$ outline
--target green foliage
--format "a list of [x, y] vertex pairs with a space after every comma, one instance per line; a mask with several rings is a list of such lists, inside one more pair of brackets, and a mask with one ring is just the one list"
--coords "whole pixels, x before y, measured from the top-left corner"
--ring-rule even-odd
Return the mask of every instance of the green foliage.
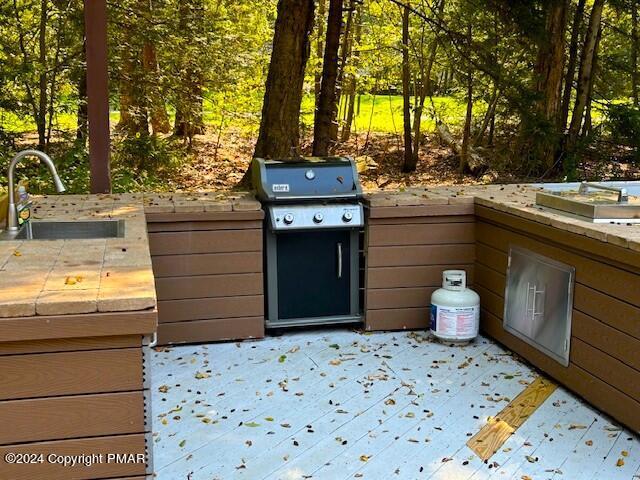
[[112, 160], [115, 165], [119, 165], [130, 170], [133, 174], [140, 174], [144, 171], [155, 173], [172, 170], [178, 165], [183, 154], [183, 148], [173, 141], [169, 139], [156, 135], [140, 135], [133, 137], [125, 136], [116, 140], [113, 146], [113, 151]]
[[640, 107], [629, 104], [622, 104], [613, 104], [609, 105], [606, 113], [606, 127], [611, 133], [612, 138], [615, 142], [630, 146], [634, 148], [636, 161], [640, 161]]

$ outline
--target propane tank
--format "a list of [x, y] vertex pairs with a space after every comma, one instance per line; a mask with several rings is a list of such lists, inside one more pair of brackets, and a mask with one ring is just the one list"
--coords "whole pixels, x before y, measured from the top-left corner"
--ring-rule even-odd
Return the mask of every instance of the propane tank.
[[473, 340], [478, 334], [479, 326], [480, 298], [478, 294], [470, 289], [466, 288], [466, 272], [462, 270], [445, 270], [443, 274], [443, 280], [442, 287], [433, 293], [431, 299], [431, 330], [434, 336], [445, 341], [464, 342]]

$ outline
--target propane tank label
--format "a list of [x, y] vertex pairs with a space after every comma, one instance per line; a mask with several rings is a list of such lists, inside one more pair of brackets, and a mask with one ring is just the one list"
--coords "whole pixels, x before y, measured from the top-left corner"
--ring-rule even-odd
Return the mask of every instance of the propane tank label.
[[431, 305], [431, 330], [438, 335], [449, 337], [469, 337], [477, 335], [479, 320], [479, 306], [463, 307], [449, 307], [433, 304]]

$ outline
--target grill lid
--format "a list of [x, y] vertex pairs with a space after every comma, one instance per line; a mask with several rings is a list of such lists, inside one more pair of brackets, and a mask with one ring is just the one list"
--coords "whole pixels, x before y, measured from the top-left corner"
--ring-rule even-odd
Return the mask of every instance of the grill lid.
[[252, 166], [253, 184], [257, 191], [257, 195], [260, 200], [273, 202], [278, 201], [316, 199], [353, 199], [360, 198], [362, 194], [355, 163], [352, 159], [344, 157], [309, 157], [304, 159], [293, 161], [254, 159]]

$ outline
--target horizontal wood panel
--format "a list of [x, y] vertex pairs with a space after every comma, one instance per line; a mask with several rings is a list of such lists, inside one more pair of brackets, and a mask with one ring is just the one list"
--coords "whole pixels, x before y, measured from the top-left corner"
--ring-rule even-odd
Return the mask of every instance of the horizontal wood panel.
[[407, 246], [369, 247], [367, 255], [367, 267], [403, 266], [466, 264], [473, 263], [475, 256], [475, 247], [471, 244], [462, 244], [460, 245], [431, 245]]
[[467, 271], [467, 283], [473, 284], [473, 264], [468, 265], [427, 266], [409, 267], [387, 267], [371, 268], [367, 269], [367, 288], [371, 289], [380, 288], [417, 287], [442, 286], [442, 271], [449, 269], [459, 269]]
[[204, 319], [248, 317], [264, 316], [264, 298], [261, 294], [252, 296], [243, 296], [176, 300], [158, 302], [159, 322], [165, 323]]
[[236, 252], [262, 251], [262, 231], [257, 229], [241, 230], [200, 231], [182, 232], [148, 233], [151, 256], [160, 255]]
[[256, 338], [260, 338], [264, 337], [264, 316], [258, 317], [232, 318], [198, 320], [187, 322], [165, 323], [160, 324], [158, 328], [158, 341], [160, 345], [186, 343], [195, 343]]
[[614, 357], [633, 368], [640, 371], [640, 340], [607, 325], [592, 317], [574, 309], [572, 321], [572, 335], [582, 340], [592, 346]]
[[203, 275], [235, 273], [249, 273], [262, 272], [263, 261], [262, 252], [244, 252], [238, 253], [197, 254], [189, 255], [172, 255], [152, 256], [153, 271], [155, 278]]
[[368, 247], [379, 246], [419, 245], [438, 244], [449, 244], [454, 243], [459, 244], [474, 243], [474, 224], [470, 223], [461, 223], [457, 224], [417, 224], [393, 225], [371, 225], [368, 229]]
[[509, 228], [522, 231], [524, 235], [548, 242], [553, 242], [571, 250], [577, 250], [588, 256], [597, 257], [601, 260], [615, 262], [626, 268], [640, 268], [640, 253], [619, 246], [565, 230], [485, 207], [476, 204], [475, 213], [479, 221], [487, 221], [502, 224]]
[[[640, 308], [576, 282], [574, 289], [574, 308], [635, 338], [640, 340]], [[476, 286], [482, 285], [503, 297], [506, 281], [505, 275], [498, 273], [496, 269], [506, 273], [507, 254], [482, 244], [478, 243], [476, 253], [477, 257], [476, 270]], [[491, 268], [486, 266], [491, 264]]]
[[7, 342], [19, 341], [46, 340], [65, 338], [77, 338], [120, 335], [151, 334], [156, 330], [157, 322], [157, 313], [154, 309], [145, 311], [101, 313], [54, 316], [42, 316], [7, 318], [0, 318], [0, 338]]
[[481, 263], [476, 262], [475, 267], [475, 282], [476, 286], [482, 286], [486, 288], [490, 291], [502, 297], [504, 296], [506, 280], [506, 276]]
[[483, 222], [478, 222], [476, 227], [477, 239], [483, 243], [490, 245], [507, 253], [510, 244], [521, 246], [537, 253], [572, 266], [576, 268], [576, 282], [640, 307], [640, 295], [636, 292], [640, 291], [640, 275], [630, 272], [542, 242], [538, 240]]
[[[639, 341], [600, 322], [574, 309], [572, 317], [571, 361], [583, 369], [631, 396], [640, 401], [640, 357], [638, 353], [640, 346]], [[479, 286], [475, 286], [481, 297], [481, 304], [483, 309], [492, 315], [502, 323], [504, 304], [504, 299]], [[625, 377], [627, 382], [633, 382], [635, 386], [628, 386], [614, 381]], [[607, 376], [607, 371], [611, 371], [611, 377]]]
[[420, 287], [418, 288], [405, 288], [383, 289], [367, 289], [366, 296], [366, 306], [367, 310], [372, 309], [405, 308], [420, 307], [429, 307], [432, 293], [440, 287]]
[[571, 356], [570, 361], [601, 380], [621, 391], [640, 402], [640, 372], [588, 344], [577, 338], [572, 338], [571, 349]]
[[[9, 464], [3, 461], [1, 469], [3, 479], [20, 480], [82, 480], [123, 477], [132, 479], [145, 478], [146, 465], [142, 463], [97, 463], [90, 466], [78, 465], [72, 468], [44, 461], [44, 463], [26, 464]], [[0, 447], [0, 458], [4, 458], [7, 453], [32, 454], [42, 454], [46, 457], [49, 453], [57, 456], [97, 455], [108, 453], [131, 454], [145, 454], [145, 436], [141, 434], [127, 435], [41, 442], [19, 445]]]
[[417, 217], [428, 217], [458, 215], [469, 215], [474, 214], [474, 205], [472, 201], [468, 203], [450, 204], [418, 205], [416, 206], [370, 206], [369, 213], [370, 218], [387, 218], [400, 217], [404, 218]]
[[58, 353], [0, 356], [0, 400], [90, 393], [115, 392], [143, 389], [142, 354], [141, 348]]
[[244, 295], [261, 295], [263, 291], [263, 275], [258, 273], [250, 274], [236, 274], [205, 276], [190, 276], [170, 278], [156, 278], [156, 290], [159, 301], [195, 298], [205, 298]]
[[203, 212], [181, 213], [170, 212], [168, 213], [145, 213], [145, 217], [148, 224], [151, 223], [162, 222], [167, 223], [180, 222], [233, 221], [259, 220], [264, 218], [264, 212], [261, 210], [245, 210], [241, 211], [221, 211]]
[[640, 403], [624, 393], [572, 363], [566, 368], [549, 357], [503, 329], [501, 320], [482, 308], [481, 323], [482, 330], [487, 334], [517, 353], [542, 370], [584, 398], [596, 407], [604, 411], [636, 432], [640, 432], [640, 417], [637, 413], [640, 409]]
[[418, 224], [449, 223], [471, 223], [475, 222], [475, 215], [445, 215], [443, 216], [425, 216], [403, 217], [396, 217], [368, 218], [368, 225], [395, 225]]
[[506, 274], [508, 262], [508, 254], [503, 251], [494, 248], [478, 241], [476, 244], [476, 259], [481, 263], [492, 268], [492, 269]]
[[0, 445], [15, 443], [95, 436], [101, 436], [145, 432], [143, 392], [118, 393], [24, 400], [13, 400], [0, 402], [0, 425], [9, 425], [12, 427], [0, 429]]
[[138, 347], [142, 345], [142, 335], [112, 336], [98, 337], [76, 338], [50, 339], [16, 342], [6, 342], [0, 343], [0, 356], [5, 355], [19, 354], [76, 351]]
[[365, 320], [366, 330], [396, 330], [419, 329], [428, 329], [430, 324], [430, 308], [403, 308], [401, 309], [367, 310]]
[[640, 308], [619, 300], [580, 284], [576, 284], [574, 291], [574, 307], [578, 310], [640, 340]]
[[250, 229], [257, 229], [262, 228], [262, 220], [239, 221], [225, 220], [223, 221], [197, 221], [175, 222], [147, 222], [147, 230], [149, 233], [164, 232], [195, 231], [200, 230], [227, 230]]

